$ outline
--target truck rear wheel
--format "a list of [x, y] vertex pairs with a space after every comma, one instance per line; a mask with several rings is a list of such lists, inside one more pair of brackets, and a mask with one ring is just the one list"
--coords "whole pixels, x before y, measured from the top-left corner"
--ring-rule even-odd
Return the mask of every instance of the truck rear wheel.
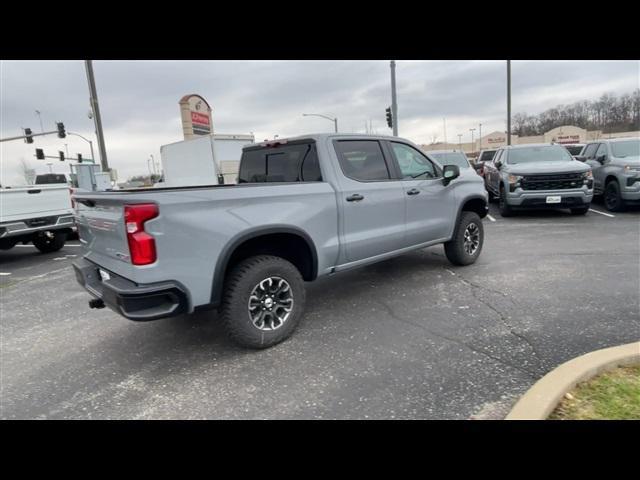
[[259, 255], [244, 260], [234, 267], [225, 280], [225, 289], [220, 311], [223, 323], [228, 334], [233, 341], [243, 347], [261, 349], [273, 346], [289, 337], [296, 328], [304, 312], [305, 300], [305, 291], [303, 278], [297, 268], [284, 258], [268, 255]]
[[55, 252], [59, 250], [64, 246], [66, 239], [66, 233], [62, 232], [44, 232], [33, 238], [33, 244], [40, 252], [44, 253], [48, 253]]
[[478, 257], [482, 249], [484, 238], [483, 224], [478, 214], [474, 212], [464, 211], [461, 216], [452, 239], [444, 244], [446, 256], [452, 264], [462, 266], [474, 263]]

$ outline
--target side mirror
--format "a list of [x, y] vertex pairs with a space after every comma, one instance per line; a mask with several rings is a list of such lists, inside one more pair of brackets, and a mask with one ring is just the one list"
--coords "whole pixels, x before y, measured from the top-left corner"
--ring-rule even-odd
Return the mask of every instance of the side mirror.
[[606, 160], [606, 155], [601, 155], [597, 157], [596, 158], [596, 162], [597, 160], [600, 164], [604, 164], [604, 163]]
[[449, 183], [460, 175], [460, 168], [456, 165], [445, 165], [443, 169], [443, 183], [446, 187]]
[[495, 167], [499, 170], [501, 168], [502, 164], [501, 160], [498, 160], [494, 162]]
[[586, 162], [586, 158], [585, 156], [577, 155], [579, 156], [574, 156], [575, 160], [582, 162]]

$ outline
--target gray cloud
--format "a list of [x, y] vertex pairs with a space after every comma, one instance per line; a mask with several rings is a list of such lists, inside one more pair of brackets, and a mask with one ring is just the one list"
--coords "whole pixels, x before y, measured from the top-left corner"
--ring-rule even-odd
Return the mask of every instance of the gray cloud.
[[[258, 140], [278, 134], [282, 137], [318, 131], [331, 131], [333, 124], [321, 118], [303, 118], [301, 113], [319, 113], [338, 116], [341, 131], [363, 132], [365, 122], [371, 120], [378, 133], [391, 133], [385, 124], [384, 110], [390, 103], [389, 61], [95, 61], [94, 66], [110, 165], [118, 169], [121, 178], [146, 172], [146, 160], [151, 153], [158, 159], [160, 145], [181, 140], [178, 99], [186, 93], [198, 93], [207, 98], [214, 108], [214, 127], [220, 133], [255, 133]], [[484, 133], [505, 128], [506, 105], [505, 94], [506, 84], [505, 61], [397, 61], [397, 70], [400, 134], [420, 143], [428, 142], [433, 134], [443, 137], [443, 118], [446, 118], [448, 141], [455, 141], [459, 133], [468, 141], [469, 130], [482, 121]], [[20, 135], [20, 127], [30, 126], [35, 133], [40, 129], [35, 110], [41, 110], [46, 129], [53, 129], [55, 120], [64, 120], [67, 129], [93, 138], [93, 122], [86, 117], [89, 106], [84, 63], [80, 61], [0, 61], [0, 136]], [[569, 103], [606, 92], [622, 93], [638, 88], [640, 63], [636, 61], [590, 62], [556, 62], [512, 62], [513, 110], [536, 113], [559, 103]], [[88, 157], [88, 145], [78, 138], [68, 137], [63, 140], [50, 136], [38, 138], [33, 146], [18, 142], [0, 143], [2, 184], [18, 181], [17, 162], [24, 157], [40, 171], [48, 171], [46, 165], [34, 159], [34, 147], [44, 148], [47, 154], [53, 154], [67, 143], [71, 155], [79, 152]], [[68, 171], [68, 166], [54, 160], [55, 171]]]

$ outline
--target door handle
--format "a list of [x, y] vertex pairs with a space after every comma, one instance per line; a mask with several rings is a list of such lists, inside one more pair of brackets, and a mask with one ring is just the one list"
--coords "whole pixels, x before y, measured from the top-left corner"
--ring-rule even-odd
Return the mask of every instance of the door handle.
[[419, 190], [415, 188], [410, 189], [412, 190], [407, 191], [407, 195], [416, 195], [420, 193], [420, 190]]
[[358, 201], [360, 201], [364, 199], [364, 196], [360, 194], [353, 194], [349, 196], [345, 199], [349, 202]]

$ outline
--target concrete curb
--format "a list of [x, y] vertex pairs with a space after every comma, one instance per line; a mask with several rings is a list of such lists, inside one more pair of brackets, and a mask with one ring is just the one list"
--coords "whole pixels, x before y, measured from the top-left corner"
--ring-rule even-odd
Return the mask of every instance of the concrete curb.
[[618, 366], [640, 363], [640, 341], [628, 344], [595, 351], [581, 356], [562, 364], [543, 377], [528, 390], [515, 405], [505, 420], [545, 420], [553, 411], [565, 394], [574, 388], [576, 384], [587, 380], [606, 370], [612, 369]]

